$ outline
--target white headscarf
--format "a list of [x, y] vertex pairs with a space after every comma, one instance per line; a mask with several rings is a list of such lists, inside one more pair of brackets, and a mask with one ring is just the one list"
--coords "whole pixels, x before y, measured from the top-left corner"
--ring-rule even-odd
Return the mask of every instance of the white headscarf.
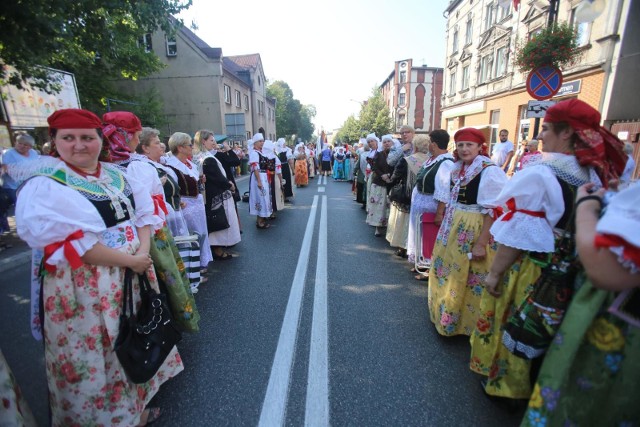
[[381, 151], [382, 147], [382, 145], [380, 139], [374, 134], [376, 133], [372, 133], [366, 136], [367, 145], [370, 140], [375, 140], [377, 143], [377, 149], [375, 150], [370, 150], [368, 157], [372, 158], [375, 154], [377, 151]]
[[279, 138], [276, 142], [276, 153], [279, 154], [287, 151], [286, 148], [286, 142], [284, 138]]
[[276, 157], [275, 152], [275, 144], [270, 140], [265, 140], [263, 146], [262, 151], [265, 156], [270, 159], [272, 159]]

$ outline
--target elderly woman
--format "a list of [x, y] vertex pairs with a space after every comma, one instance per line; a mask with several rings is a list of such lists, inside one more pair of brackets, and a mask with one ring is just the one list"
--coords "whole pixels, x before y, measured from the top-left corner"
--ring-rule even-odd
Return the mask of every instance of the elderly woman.
[[271, 140], [266, 140], [263, 145], [262, 153], [268, 158], [267, 168], [268, 172], [268, 176], [271, 192], [271, 199], [273, 212], [269, 219], [276, 219], [276, 212], [284, 209], [284, 196], [282, 170], [282, 165], [280, 159], [276, 156], [275, 149], [275, 145]]
[[487, 151], [484, 135], [479, 130], [471, 128], [462, 128], [453, 135], [456, 146], [454, 153], [455, 164], [451, 172], [451, 187], [445, 215], [435, 243], [429, 277], [428, 302], [431, 320], [439, 334], [447, 336], [463, 334], [470, 335], [475, 327], [479, 315], [478, 310], [483, 292], [482, 283], [488, 272], [495, 254], [496, 246], [489, 232], [493, 219], [493, 211], [497, 206], [495, 200], [507, 180], [505, 173], [486, 156]]
[[[37, 152], [33, 149], [35, 142], [33, 137], [28, 134], [19, 134], [16, 138], [15, 146], [1, 155], [2, 165], [11, 165], [18, 164], [29, 161], [36, 160], [39, 156]], [[17, 184], [10, 175], [3, 173], [2, 178], [2, 190], [9, 198], [11, 204], [15, 204], [16, 198]]]
[[[152, 380], [143, 384], [134, 384], [127, 378], [114, 350], [114, 344], [118, 335], [124, 277], [127, 267], [137, 273], [146, 273], [153, 288], [158, 289], [150, 255], [151, 229], [155, 223], [153, 202], [148, 191], [142, 183], [125, 175], [120, 167], [99, 161], [100, 154], [104, 152], [100, 119], [89, 111], [77, 109], [56, 110], [48, 119], [52, 141], [59, 158], [43, 157], [34, 177], [25, 182], [19, 193], [16, 210], [17, 232], [33, 248], [44, 248], [43, 304], [46, 365], [52, 425], [113, 425], [134, 426], [149, 423], [159, 416], [159, 409], [145, 410], [145, 406], [163, 383], [184, 369], [175, 347]], [[134, 304], [139, 302], [136, 281], [134, 285]]]
[[306, 151], [303, 143], [299, 143], [295, 148], [293, 155], [295, 159], [295, 179], [296, 187], [299, 187], [308, 185], [308, 168]]
[[159, 281], [167, 295], [169, 304], [176, 321], [184, 331], [197, 332], [199, 316], [182, 260], [172, 234], [166, 223], [166, 218], [169, 212], [164, 195], [164, 190], [156, 168], [149, 162], [147, 157], [136, 152], [142, 128], [139, 118], [133, 113], [124, 111], [108, 112], [103, 115], [103, 132], [105, 140], [109, 142], [109, 150], [112, 157], [118, 159], [116, 163], [126, 168], [129, 176], [145, 183], [155, 206], [154, 211], [155, 221], [152, 232], [152, 241], [150, 252]]
[[162, 163], [162, 158], [164, 154], [164, 149], [160, 141], [159, 136], [160, 132], [156, 129], [147, 127], [143, 127], [139, 139], [140, 142], [136, 148], [136, 152], [146, 157], [146, 161], [156, 169], [158, 175], [164, 191], [167, 211], [166, 219], [168, 227], [174, 237], [188, 235], [189, 233], [182, 211], [182, 203], [180, 197], [180, 189], [177, 176], [173, 170]]
[[356, 153], [357, 157], [356, 166], [356, 202], [361, 203], [362, 205], [362, 209], [366, 209], [366, 194], [367, 166], [367, 162], [366, 160], [370, 150], [369, 146], [364, 138], [361, 138], [360, 145]]
[[[418, 274], [414, 277], [418, 280], [428, 280], [428, 270], [431, 265], [431, 255], [438, 231], [443, 219], [445, 209], [449, 194], [450, 174], [454, 164], [452, 154], [447, 151], [450, 137], [446, 130], [438, 129], [429, 133], [430, 141], [429, 146], [430, 158], [424, 162], [416, 177], [416, 184], [412, 191], [408, 233], [407, 252], [409, 261], [415, 265]], [[416, 260], [416, 243], [421, 244], [420, 252], [423, 258]], [[421, 241], [417, 242], [418, 227], [422, 227]], [[428, 222], [422, 223], [422, 214], [427, 214]], [[416, 136], [416, 148], [418, 139]]]
[[186, 133], [176, 132], [170, 137], [168, 144], [172, 155], [166, 158], [166, 164], [176, 173], [180, 187], [181, 200], [185, 203], [183, 214], [190, 233], [198, 233], [200, 248], [200, 263], [202, 274], [206, 274], [209, 262], [213, 259], [208, 236], [207, 221], [203, 197], [199, 189], [199, 185], [202, 179], [199, 169], [190, 159], [193, 155], [193, 144], [190, 136]]
[[[226, 252], [224, 248], [235, 245], [241, 241], [240, 231], [233, 198], [235, 186], [225, 170], [222, 164], [216, 157], [218, 145], [215, 140], [213, 132], [206, 130], [198, 130], [194, 138], [194, 160], [198, 165], [205, 178], [205, 209], [207, 216], [207, 225], [209, 233], [209, 241], [212, 246], [213, 259], [218, 260], [230, 260], [233, 256]], [[226, 227], [220, 227], [219, 218], [226, 218]], [[217, 220], [212, 220], [214, 214]]]
[[367, 214], [366, 223], [375, 228], [374, 236], [378, 237], [382, 236], [382, 228], [386, 227], [388, 222], [389, 213], [388, 186], [390, 186], [392, 170], [387, 161], [387, 157], [393, 144], [393, 140], [391, 135], [386, 135], [382, 137], [382, 145], [374, 133], [367, 135], [367, 140], [373, 154], [368, 157], [369, 164], [372, 172], [370, 176], [370, 186], [367, 191]]
[[391, 177], [391, 184], [396, 187], [390, 195], [391, 204], [389, 218], [389, 224], [387, 229], [386, 238], [390, 245], [397, 248], [396, 255], [403, 258], [407, 256], [407, 252], [409, 229], [409, 214], [411, 203], [411, 196], [416, 183], [416, 179], [418, 172], [428, 157], [430, 138], [426, 135], [417, 135], [413, 140], [413, 153], [407, 156], [402, 158], [398, 161]]
[[[487, 377], [485, 392], [490, 395], [516, 399], [528, 398], [531, 393], [530, 375], [532, 359], [542, 356], [553, 337], [554, 326], [548, 323], [546, 319], [561, 319], [576, 273], [570, 266], [574, 263], [574, 203], [577, 187], [589, 183], [599, 186], [618, 176], [616, 160], [623, 158], [616, 150], [617, 141], [600, 128], [600, 113], [582, 101], [572, 100], [558, 103], [546, 112], [541, 134], [545, 151], [538, 162], [530, 165], [515, 174], [503, 189], [496, 201], [501, 205], [506, 205], [508, 209], [492, 226], [491, 231], [499, 245], [496, 256], [484, 281], [487, 292], [482, 297], [478, 322], [472, 336], [471, 369]], [[557, 298], [550, 297], [534, 308], [523, 309], [518, 322], [524, 332], [514, 335], [511, 328], [505, 331], [506, 319], [530, 296], [532, 284], [544, 283], [551, 272], [540, 267], [555, 263], [553, 276], [566, 284], [564, 288], [552, 285], [551, 292], [557, 294]], [[507, 348], [518, 351], [519, 357], [509, 352]]]
[[249, 207], [250, 214], [257, 217], [256, 225], [258, 229], [266, 229], [271, 226], [266, 222], [273, 212], [270, 189], [270, 184], [268, 178], [268, 167], [269, 159], [261, 152], [265, 141], [262, 133], [258, 133], [253, 136], [249, 153], [249, 165], [251, 172], [250, 180]]

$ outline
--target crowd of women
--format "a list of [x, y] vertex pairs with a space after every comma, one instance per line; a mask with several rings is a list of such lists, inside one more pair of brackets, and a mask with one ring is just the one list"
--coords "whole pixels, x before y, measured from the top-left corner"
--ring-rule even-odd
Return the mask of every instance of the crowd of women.
[[[142, 126], [138, 117], [129, 112], [110, 112], [100, 118], [88, 110], [62, 109], [48, 117], [51, 154], [6, 166], [8, 174], [19, 187], [15, 211], [18, 235], [33, 249], [33, 269], [40, 280], [33, 280], [32, 328], [34, 336], [43, 340], [52, 425], [146, 425], [159, 417], [160, 409], [146, 406], [163, 383], [184, 369], [178, 350], [173, 348], [151, 380], [138, 385], [129, 379], [113, 349], [120, 330], [124, 280], [128, 270], [135, 273], [133, 298], [136, 305], [140, 302], [138, 275], [145, 275], [153, 289], [165, 294], [174, 321], [182, 332], [197, 332], [200, 318], [194, 295], [201, 284], [207, 282], [208, 266], [211, 261], [233, 259], [229, 249], [241, 241], [241, 228], [236, 204], [240, 197], [232, 172], [241, 162], [226, 143], [217, 143], [211, 130], [198, 130], [193, 137], [178, 131], [169, 137], [167, 154], [158, 130]], [[32, 419], [17, 389], [13, 389], [10, 370], [0, 354], [0, 376], [3, 405], [2, 424], [32, 425]]]
[[542, 145], [532, 156], [520, 156], [510, 178], [489, 159], [484, 133], [474, 128], [462, 128], [454, 134], [455, 150], [448, 152], [449, 135], [444, 130], [434, 130], [428, 135], [418, 135], [407, 125], [400, 129], [401, 142], [388, 135], [369, 134], [358, 149], [356, 200], [366, 206], [366, 222], [374, 228], [375, 237], [384, 235], [399, 256], [409, 258], [417, 279], [428, 281], [428, 316], [440, 336], [467, 335], [470, 340], [469, 368], [480, 376], [485, 395], [513, 410], [528, 402], [522, 426], [592, 425], [638, 425], [640, 407], [636, 404], [640, 381], [640, 314], [638, 310], [640, 279], [640, 185], [619, 180], [629, 160], [622, 143], [600, 124], [600, 113], [580, 100], [561, 101], [547, 111], [539, 138]]

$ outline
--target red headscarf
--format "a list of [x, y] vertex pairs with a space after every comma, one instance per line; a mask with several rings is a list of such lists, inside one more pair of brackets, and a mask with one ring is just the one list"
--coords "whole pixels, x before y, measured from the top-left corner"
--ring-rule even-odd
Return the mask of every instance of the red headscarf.
[[[89, 110], [71, 108], [58, 110], [51, 114], [47, 119], [50, 129], [101, 129], [102, 123], [99, 117]], [[104, 138], [102, 148], [100, 155], [99, 160], [104, 161], [109, 161], [108, 141]], [[51, 131], [49, 132], [52, 139], [51, 150], [50, 155], [54, 157], [59, 157]]]
[[583, 101], [576, 99], [570, 99], [556, 104], [547, 110], [544, 121], [548, 123], [564, 122], [569, 124], [579, 137], [574, 149], [575, 155], [581, 166], [593, 166], [604, 186], [608, 186], [609, 181], [618, 179], [622, 173], [626, 164], [627, 156], [624, 151], [624, 144], [612, 133], [600, 125], [601, 116], [599, 112]]
[[[488, 150], [486, 144], [485, 145], [486, 140], [484, 134], [480, 130], [473, 128], [462, 128], [457, 131], [454, 135], [454, 140], [456, 143], [461, 141], [470, 142], [474, 142], [481, 146], [480, 155], [488, 156]], [[459, 159], [457, 149], [455, 149], [453, 155], [456, 161]]]
[[132, 151], [127, 143], [133, 138], [135, 133], [142, 130], [141, 121], [136, 115], [130, 112], [123, 111], [107, 112], [103, 116], [104, 124], [102, 128], [104, 134], [109, 143], [109, 150], [111, 155], [112, 161], [116, 162], [126, 160], [129, 158]]

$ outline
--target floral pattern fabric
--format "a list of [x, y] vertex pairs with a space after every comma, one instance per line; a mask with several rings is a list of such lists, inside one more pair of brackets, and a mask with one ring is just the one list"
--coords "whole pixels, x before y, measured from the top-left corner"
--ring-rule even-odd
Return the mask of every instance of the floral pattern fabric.
[[26, 401], [4, 356], [0, 350], [0, 426], [35, 426], [36, 422]]
[[638, 400], [640, 377], [640, 329], [609, 313], [607, 309], [615, 298], [615, 293], [596, 289], [587, 281], [577, 292], [547, 353], [521, 426], [640, 426], [640, 406]]
[[471, 347], [470, 369], [477, 373], [488, 377], [485, 389], [487, 394], [515, 399], [528, 399], [531, 394], [530, 373], [531, 361], [513, 355], [502, 343], [503, 327], [506, 321], [515, 311], [532, 290], [533, 285], [540, 274], [541, 268], [524, 254], [515, 262], [504, 276], [501, 285], [502, 296], [496, 298], [488, 293], [484, 294], [480, 303], [479, 317], [470, 339]]
[[486, 248], [487, 255], [483, 260], [471, 261], [468, 256], [481, 232], [483, 221], [483, 213], [458, 210], [453, 214], [451, 231], [446, 246], [439, 233], [432, 256], [432, 264], [429, 275], [428, 303], [431, 320], [440, 334], [448, 336], [461, 334], [470, 335], [475, 328], [479, 317], [479, 309], [481, 298], [484, 292], [482, 284], [487, 275], [497, 248], [495, 242], [491, 239]]
[[[114, 346], [119, 330], [124, 274], [123, 268], [83, 264], [80, 268], [73, 270], [67, 265], [58, 267], [55, 273], [45, 273], [43, 291], [44, 306], [45, 358], [53, 426], [78, 426], [82, 425], [109, 426], [113, 425], [130, 426], [137, 425], [144, 408], [158, 390], [160, 385], [183, 370], [183, 365], [177, 350], [173, 349], [160, 369], [149, 382], [142, 384], [131, 383], [127, 378], [114, 351]], [[138, 236], [131, 222], [126, 221], [108, 229], [102, 234], [100, 242], [122, 252], [133, 254], [139, 246]], [[158, 285], [153, 267], [147, 273], [152, 287], [158, 290]], [[139, 284], [134, 280], [134, 303], [139, 304]]]

